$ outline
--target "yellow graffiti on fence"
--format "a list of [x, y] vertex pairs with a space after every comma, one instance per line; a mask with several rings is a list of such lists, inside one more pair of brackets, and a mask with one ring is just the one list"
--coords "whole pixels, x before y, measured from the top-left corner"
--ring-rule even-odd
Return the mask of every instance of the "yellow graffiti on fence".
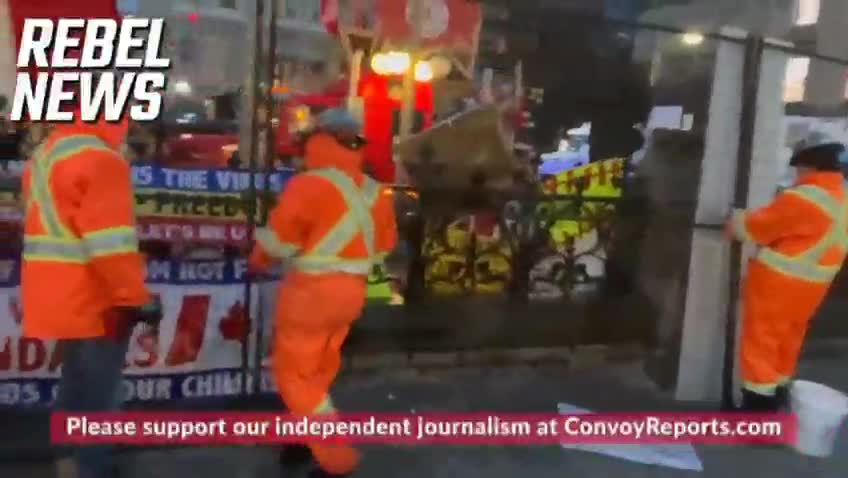
[[[543, 186], [543, 190], [546, 194], [567, 195], [579, 194], [586, 199], [613, 199], [621, 197], [622, 191], [621, 186], [624, 173], [624, 158], [612, 158], [565, 171], [548, 180]], [[554, 243], [560, 246], [592, 232], [598, 223], [614, 213], [615, 209], [612, 205], [600, 202], [588, 202], [578, 205], [575, 200], [563, 199], [542, 206], [551, 209], [539, 211], [539, 214], [549, 215], [554, 218], [563, 215], [580, 218], [580, 220], [570, 219], [555, 220], [549, 227], [549, 232]]]

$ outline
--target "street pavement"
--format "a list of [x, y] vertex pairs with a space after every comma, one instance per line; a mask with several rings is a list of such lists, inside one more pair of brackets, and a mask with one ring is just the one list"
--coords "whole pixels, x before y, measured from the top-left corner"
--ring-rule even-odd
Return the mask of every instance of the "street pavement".
[[[555, 412], [559, 401], [598, 411], [667, 411], [705, 408], [675, 402], [652, 386], [638, 362], [608, 365], [577, 371], [554, 366], [418, 371], [407, 371], [342, 377], [333, 396], [345, 411], [424, 412], [500, 411], [505, 412]], [[772, 478], [795, 477], [843, 478], [848, 470], [848, 441], [842, 432], [834, 456], [826, 459], [807, 458], [785, 448], [742, 446], [696, 446], [705, 471], [695, 472], [635, 463], [588, 452], [564, 450], [557, 446], [535, 447], [432, 447], [366, 446], [363, 463], [355, 477], [441, 478], [470, 477], [513, 478], [519, 476], [530, 478], [578, 477], [663, 478], [762, 476]], [[183, 448], [132, 450], [121, 454], [122, 477], [131, 478], [242, 478], [292, 476], [305, 476], [304, 471], [285, 471], [278, 467], [274, 450], [263, 447]], [[800, 366], [800, 376], [848, 391], [848, 375], [844, 372], [848, 346], [838, 344], [830, 347], [820, 347], [806, 355]], [[50, 465], [43, 462], [15, 463], [5, 456], [5, 463], [0, 465], [0, 478], [52, 477]], [[21, 438], [28, 432], [21, 429]]]

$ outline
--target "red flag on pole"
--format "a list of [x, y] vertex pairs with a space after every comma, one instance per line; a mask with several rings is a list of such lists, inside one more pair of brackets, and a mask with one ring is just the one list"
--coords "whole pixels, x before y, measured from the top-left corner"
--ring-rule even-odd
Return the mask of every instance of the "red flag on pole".
[[[435, 46], [447, 48], [473, 48], [481, 19], [481, 11], [478, 3], [466, 0], [430, 0], [423, 3], [423, 17], [418, 25], [421, 43], [428, 46]], [[410, 4], [407, 0], [378, 0], [377, 9], [380, 27], [380, 33], [383, 38], [395, 42], [403, 42], [411, 38], [412, 32], [409, 20], [412, 14]]]
[[328, 33], [334, 35], [338, 35], [339, 11], [339, 0], [321, 0], [320, 9], [320, 13], [321, 21]]

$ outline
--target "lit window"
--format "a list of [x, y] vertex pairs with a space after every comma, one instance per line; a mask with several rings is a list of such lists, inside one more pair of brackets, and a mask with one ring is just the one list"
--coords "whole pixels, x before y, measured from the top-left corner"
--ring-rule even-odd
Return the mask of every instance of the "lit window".
[[796, 25], [809, 25], [817, 23], [820, 11], [820, 0], [799, 0], [796, 21]]
[[805, 90], [805, 84], [810, 62], [809, 58], [802, 57], [800, 58], [793, 58], [788, 61], [784, 90], [784, 102], [798, 102], [803, 101]]

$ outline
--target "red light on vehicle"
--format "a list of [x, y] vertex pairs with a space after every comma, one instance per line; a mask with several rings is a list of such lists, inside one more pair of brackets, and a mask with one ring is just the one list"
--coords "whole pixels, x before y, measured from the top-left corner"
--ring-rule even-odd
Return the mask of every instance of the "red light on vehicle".
[[199, 14], [196, 12], [192, 12], [188, 14], [187, 19], [188, 21], [192, 23], [196, 23], [199, 19]]

